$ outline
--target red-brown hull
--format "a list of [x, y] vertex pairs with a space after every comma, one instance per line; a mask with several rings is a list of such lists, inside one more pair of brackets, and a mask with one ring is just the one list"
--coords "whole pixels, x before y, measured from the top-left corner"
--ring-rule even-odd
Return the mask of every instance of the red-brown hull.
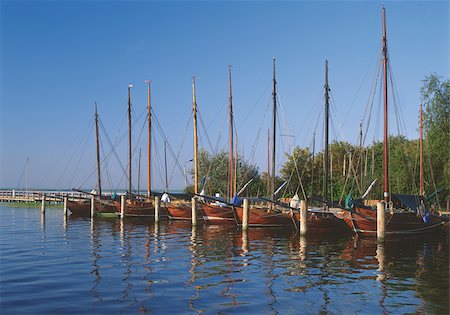
[[[91, 212], [91, 200], [72, 201], [68, 200], [67, 204], [68, 208], [72, 213], [73, 215], [86, 216], [90, 216]], [[94, 204], [96, 214], [97, 213], [115, 213], [116, 209], [114, 205], [112, 200], [101, 200], [95, 199]]]
[[[319, 212], [307, 211], [307, 232], [316, 233], [350, 233], [350, 231], [346, 224], [344, 220], [338, 217], [332, 212]], [[298, 226], [300, 223], [300, 214], [297, 212], [295, 216]]]
[[113, 201], [111, 200], [106, 200], [98, 201], [100, 200], [95, 200], [95, 204], [96, 212], [99, 214], [112, 214], [116, 213], [116, 208]]
[[[431, 216], [429, 223], [425, 223], [421, 217], [411, 212], [394, 212], [394, 213], [385, 213], [385, 234], [417, 234], [431, 232], [439, 229], [444, 222], [439, 218]], [[368, 207], [354, 207], [353, 212], [347, 212], [344, 218], [345, 222], [352, 230], [361, 235], [368, 236], [377, 236], [377, 211]]]
[[[154, 205], [153, 202], [140, 201], [136, 200], [126, 200], [125, 205], [125, 216], [134, 217], [154, 217], [155, 215]], [[166, 208], [161, 206], [159, 210], [159, 216], [162, 217], [167, 216], [167, 212]], [[116, 212], [120, 215], [121, 209], [120, 202], [114, 201], [114, 204], [116, 208]]]
[[67, 202], [67, 206], [70, 211], [71, 211], [73, 215], [84, 216], [90, 216], [91, 210], [91, 205], [90, 201], [86, 200], [76, 201], [72, 201], [68, 200]]
[[203, 210], [203, 217], [205, 222], [215, 224], [236, 224], [236, 220], [235, 211], [232, 206], [221, 206], [213, 204], [203, 204], [202, 208]]
[[[269, 212], [265, 209], [259, 208], [249, 208], [248, 225], [253, 226], [278, 227], [295, 227], [293, 219], [290, 215], [283, 213], [279, 213]], [[243, 221], [243, 208], [237, 206], [236, 211], [237, 218], [240, 225]]]
[[[169, 219], [174, 220], [184, 220], [188, 221], [192, 220], [192, 205], [187, 203], [182, 203], [178, 204], [168, 203], [166, 207], [168, 214]], [[197, 219], [203, 219], [203, 215], [201, 207], [198, 203], [197, 205]]]

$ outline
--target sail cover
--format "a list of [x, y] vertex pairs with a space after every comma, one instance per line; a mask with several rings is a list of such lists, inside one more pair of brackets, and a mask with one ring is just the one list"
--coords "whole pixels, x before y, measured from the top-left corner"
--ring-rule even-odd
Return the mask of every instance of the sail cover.
[[398, 200], [399, 201], [405, 206], [416, 212], [417, 212], [418, 208], [419, 208], [420, 202], [419, 196], [413, 195], [398, 194], [394, 194], [393, 197], [394, 200]]

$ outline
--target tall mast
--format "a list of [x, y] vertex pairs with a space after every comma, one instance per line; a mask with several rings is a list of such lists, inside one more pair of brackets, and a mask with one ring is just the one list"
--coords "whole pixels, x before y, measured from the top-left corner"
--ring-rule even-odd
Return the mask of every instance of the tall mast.
[[167, 145], [167, 141], [164, 141], [164, 156], [165, 172], [165, 192], [168, 192], [168, 184], [167, 167], [167, 148], [166, 150]]
[[197, 125], [197, 108], [196, 97], [195, 80], [195, 76], [192, 76], [192, 85], [193, 107], [193, 122], [194, 150], [194, 193], [197, 194], [198, 192], [198, 146]]
[[419, 169], [420, 167], [419, 176], [420, 176], [419, 183], [419, 196], [423, 196], [424, 193], [423, 188], [423, 114], [422, 103], [420, 106], [420, 132], [419, 145], [420, 149], [419, 150]]
[[275, 157], [276, 151], [276, 78], [275, 61], [275, 57], [273, 57], [273, 106], [273, 110], [272, 143], [272, 163], [271, 182], [270, 191], [272, 200], [275, 200], [275, 194], [274, 196], [275, 186], [275, 161], [276, 155]]
[[268, 131], [267, 136], [268, 134], [267, 141], [267, 180], [267, 191], [269, 196], [270, 196], [271, 186], [271, 169], [270, 164], [271, 166], [270, 159], [270, 128], [268, 128]]
[[229, 138], [230, 142], [229, 163], [229, 195], [230, 201], [233, 197], [234, 193], [233, 189], [234, 187], [234, 183], [233, 174], [234, 176], [233, 167], [233, 113], [232, 92], [231, 67], [231, 65], [228, 65], [229, 83]]
[[362, 193], [363, 185], [363, 176], [364, 178], [363, 169], [363, 122], [361, 119], [360, 124], [360, 141], [359, 145], [360, 149], [360, 189]]
[[151, 81], [149, 80], [144, 81], [148, 84], [147, 106], [148, 111], [147, 118], [148, 132], [147, 147], [148, 151], [147, 164], [147, 196], [150, 197], [151, 195], [151, 122], [152, 118], [151, 109], [151, 86], [150, 88]]
[[27, 165], [26, 170], [26, 194], [28, 197], [29, 183], [28, 185], [29, 177], [29, 157], [27, 157], [26, 164]]
[[97, 168], [98, 188], [98, 195], [100, 196], [102, 195], [101, 186], [101, 172], [100, 155], [99, 136], [98, 119], [97, 106], [96, 101], [94, 106], [95, 110], [95, 114], [94, 115], [95, 119], [95, 123], [96, 143], [96, 150]]
[[328, 196], [328, 184], [329, 162], [329, 154], [328, 150], [329, 138], [329, 96], [328, 73], [328, 62], [326, 59], [325, 64], [325, 87], [324, 85], [325, 93], [325, 115], [324, 120], [325, 126], [325, 143], [324, 166], [324, 174], [323, 195], [323, 201], [325, 206]]
[[312, 148], [311, 171], [311, 197], [314, 193], [314, 171], [315, 165], [314, 165], [315, 147], [315, 139], [316, 133], [314, 130], [313, 135]]
[[141, 175], [141, 163], [142, 151], [140, 147], [139, 151], [138, 164], [138, 168], [137, 185], [137, 193], [139, 196], [140, 192], [140, 185], [141, 179], [140, 181]]
[[128, 173], [129, 179], [129, 185], [128, 190], [129, 194], [131, 194], [132, 188], [132, 176], [131, 178], [132, 170], [132, 156], [131, 127], [131, 89], [132, 85], [128, 83], [128, 148], [129, 168], [129, 175]]
[[387, 66], [388, 62], [387, 49], [386, 23], [385, 9], [383, 5], [382, 14], [382, 28], [383, 34], [382, 38], [383, 50], [383, 82], [384, 80], [383, 89], [384, 113], [384, 173], [383, 171], [384, 179], [384, 194], [383, 194], [385, 202], [390, 202], [389, 183], [389, 171], [388, 167], [389, 161], [389, 150], [388, 143], [389, 139], [388, 126], [388, 105], [387, 82]]

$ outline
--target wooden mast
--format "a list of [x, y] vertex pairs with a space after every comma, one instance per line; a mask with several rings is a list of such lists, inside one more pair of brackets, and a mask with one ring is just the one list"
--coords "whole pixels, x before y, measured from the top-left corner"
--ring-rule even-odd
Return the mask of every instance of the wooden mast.
[[100, 196], [102, 195], [101, 186], [101, 172], [100, 155], [99, 136], [98, 119], [97, 106], [96, 101], [94, 106], [95, 108], [95, 115], [94, 113], [95, 121], [96, 143], [96, 153], [97, 165], [98, 191], [98, 195]]
[[132, 157], [131, 128], [131, 89], [132, 85], [128, 83], [128, 150], [129, 168], [129, 172], [128, 176], [129, 182], [128, 193], [131, 194], [132, 188], [132, 179], [131, 175], [132, 173]]
[[231, 65], [228, 65], [229, 85], [229, 139], [230, 143], [229, 156], [229, 200], [233, 199], [234, 193], [233, 189], [234, 187], [234, 181], [233, 176], [234, 178], [233, 165], [233, 113], [232, 94], [232, 90], [231, 69]]
[[167, 166], [167, 141], [164, 141], [164, 157], [165, 173], [165, 192], [168, 192], [168, 183]]
[[193, 108], [193, 125], [194, 147], [194, 193], [198, 195], [198, 146], [197, 125], [197, 108], [196, 97], [195, 80], [195, 76], [192, 76], [192, 86]]
[[422, 103], [420, 106], [420, 128], [419, 147], [419, 178], [419, 194], [422, 198], [424, 193], [423, 188], [423, 114]]
[[311, 196], [313, 195], [314, 191], [314, 171], [315, 167], [314, 163], [315, 149], [315, 139], [316, 133], [314, 130], [313, 134], [312, 149], [311, 170]]
[[270, 156], [270, 128], [268, 128], [268, 131], [267, 136], [268, 134], [267, 141], [267, 180], [267, 192], [270, 197], [271, 185], [271, 177]]
[[383, 53], [383, 78], [384, 82], [383, 87], [384, 114], [384, 169], [383, 173], [384, 177], [384, 202], [390, 202], [389, 183], [389, 146], [388, 117], [388, 105], [387, 82], [387, 70], [388, 63], [387, 48], [386, 25], [386, 20], [385, 9], [383, 5], [382, 14], [382, 29], [383, 33], [382, 37]]
[[274, 196], [275, 186], [275, 163], [276, 155], [275, 157], [276, 151], [276, 78], [275, 61], [275, 57], [273, 57], [273, 93], [272, 91], [273, 97], [273, 109], [272, 142], [272, 163], [271, 167], [272, 167], [271, 177], [270, 194], [271, 200], [275, 200], [275, 194]]
[[328, 62], [326, 59], [325, 64], [325, 87], [324, 85], [325, 93], [325, 115], [324, 120], [325, 136], [324, 169], [324, 173], [323, 196], [323, 204], [325, 208], [328, 196], [328, 184], [329, 162], [329, 154], [328, 150], [329, 136], [329, 96], [328, 73]]
[[147, 152], [148, 150], [147, 165], [147, 196], [150, 197], [151, 195], [151, 120], [152, 116], [151, 111], [151, 86], [150, 88], [151, 81], [149, 80], [144, 81], [148, 84], [147, 107], [148, 111], [147, 118], [148, 122], [147, 123], [148, 127]]

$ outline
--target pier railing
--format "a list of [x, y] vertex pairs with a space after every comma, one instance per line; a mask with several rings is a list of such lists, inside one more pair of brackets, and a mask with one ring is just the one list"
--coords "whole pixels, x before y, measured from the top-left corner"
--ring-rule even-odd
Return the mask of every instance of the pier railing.
[[0, 202], [34, 202], [42, 200], [42, 196], [45, 195], [46, 201], [58, 203], [63, 202], [63, 198], [67, 197], [72, 200], [77, 200], [86, 199], [88, 195], [87, 193], [80, 192], [69, 190], [62, 190], [58, 191], [50, 190], [16, 190], [0, 190]]

